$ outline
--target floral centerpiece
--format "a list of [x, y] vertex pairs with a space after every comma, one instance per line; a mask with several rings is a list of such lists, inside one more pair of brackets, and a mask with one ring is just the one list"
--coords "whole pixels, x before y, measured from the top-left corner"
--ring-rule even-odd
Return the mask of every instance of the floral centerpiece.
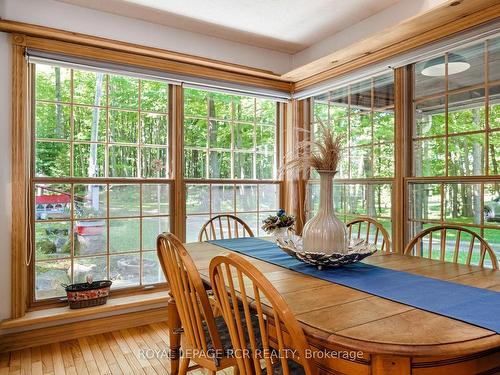
[[335, 216], [333, 207], [332, 180], [337, 171], [342, 149], [342, 136], [336, 136], [331, 128], [327, 127], [318, 118], [319, 126], [319, 132], [313, 140], [305, 140], [299, 143], [293, 154], [288, 156], [282, 168], [283, 171], [304, 173], [306, 175], [313, 169], [317, 171], [320, 177], [320, 204], [317, 214], [305, 224], [302, 232], [303, 250], [310, 252], [319, 252], [327, 254], [340, 253], [346, 253], [348, 246], [347, 229], [344, 223]]
[[291, 229], [295, 223], [295, 216], [287, 215], [284, 209], [279, 209], [276, 215], [271, 215], [266, 218], [263, 222], [262, 228], [266, 233], [275, 235], [276, 237], [281, 236], [285, 236], [289, 229]]

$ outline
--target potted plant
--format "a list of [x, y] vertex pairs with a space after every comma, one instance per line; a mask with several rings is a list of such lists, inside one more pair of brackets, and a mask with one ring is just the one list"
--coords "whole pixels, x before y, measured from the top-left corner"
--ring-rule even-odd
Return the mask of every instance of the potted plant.
[[262, 228], [266, 233], [271, 234], [275, 236], [275, 238], [282, 238], [287, 236], [288, 232], [293, 226], [295, 223], [295, 216], [287, 215], [284, 209], [279, 209], [276, 215], [271, 215], [266, 218], [263, 222]]

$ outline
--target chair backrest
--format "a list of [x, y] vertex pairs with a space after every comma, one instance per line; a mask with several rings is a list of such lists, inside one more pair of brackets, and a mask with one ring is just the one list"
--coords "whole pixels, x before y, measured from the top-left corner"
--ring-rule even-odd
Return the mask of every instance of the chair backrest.
[[389, 234], [382, 224], [373, 219], [367, 217], [365, 218], [357, 218], [347, 223], [348, 232], [350, 240], [359, 239], [363, 239], [371, 244], [375, 245], [378, 251], [390, 252], [391, 250]]
[[[258, 348], [262, 350], [267, 374], [274, 374], [273, 367], [281, 365], [283, 375], [291, 373], [285, 353], [291, 358], [293, 353], [293, 359], [303, 366], [306, 375], [316, 375], [318, 371], [314, 362], [308, 359], [307, 352], [309, 347], [305, 334], [285, 301], [267, 278], [254, 266], [242, 257], [235, 254], [230, 254], [225, 256], [217, 256], [210, 262], [210, 275], [212, 287], [229, 330], [233, 348], [241, 353], [250, 350], [247, 356], [240, 356], [236, 358], [241, 375], [262, 375], [260, 358], [257, 354]], [[269, 355], [272, 348], [278, 351], [279, 363], [273, 363]], [[253, 299], [254, 310], [250, 311], [249, 297]], [[277, 346], [271, 347], [270, 342], [270, 337], [274, 338]], [[262, 306], [264, 297], [268, 306]], [[257, 348], [259, 340], [261, 347]]]
[[185, 335], [185, 349], [192, 349], [206, 354], [209, 347], [207, 342], [208, 338], [205, 333], [204, 326], [205, 325], [211, 340], [215, 352], [220, 352], [222, 348], [220, 337], [216, 327], [213, 313], [203, 283], [196, 267], [192, 259], [181, 242], [173, 234], [167, 233], [163, 233], [157, 237], [157, 250], [158, 256], [161, 266], [170, 286], [177, 308]]
[[408, 244], [405, 249], [404, 254], [409, 254], [444, 261], [450, 261], [454, 263], [460, 263], [468, 265], [475, 264], [484, 267], [484, 262], [487, 254], [491, 261], [493, 269], [498, 269], [498, 263], [495, 254], [487, 242], [478, 234], [467, 228], [450, 225], [443, 225], [441, 226], [434, 226], [426, 229], [417, 234]]
[[214, 217], [207, 221], [203, 226], [200, 231], [198, 239], [200, 242], [209, 240], [213, 240], [229, 238], [254, 237], [253, 233], [249, 226], [241, 219], [234, 215], [228, 214], [222, 214]]

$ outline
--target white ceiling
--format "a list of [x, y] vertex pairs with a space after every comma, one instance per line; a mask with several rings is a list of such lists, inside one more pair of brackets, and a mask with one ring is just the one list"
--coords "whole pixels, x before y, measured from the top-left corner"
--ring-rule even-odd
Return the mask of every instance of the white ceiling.
[[400, 0], [193, 0], [57, 0], [59, 1], [164, 25], [247, 44], [293, 54], [298, 52], [371, 16], [396, 3]]

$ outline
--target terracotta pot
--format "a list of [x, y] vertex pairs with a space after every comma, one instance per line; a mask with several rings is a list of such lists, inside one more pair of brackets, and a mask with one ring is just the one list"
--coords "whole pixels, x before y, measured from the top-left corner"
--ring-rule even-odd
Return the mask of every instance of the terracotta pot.
[[303, 240], [303, 250], [311, 252], [322, 252], [327, 254], [338, 253], [345, 253], [347, 250], [347, 229], [345, 224], [335, 216], [333, 205], [333, 197], [332, 193], [333, 185], [332, 179], [337, 172], [331, 171], [318, 171], [320, 178], [320, 202], [319, 209], [316, 215], [305, 224], [302, 234]]

